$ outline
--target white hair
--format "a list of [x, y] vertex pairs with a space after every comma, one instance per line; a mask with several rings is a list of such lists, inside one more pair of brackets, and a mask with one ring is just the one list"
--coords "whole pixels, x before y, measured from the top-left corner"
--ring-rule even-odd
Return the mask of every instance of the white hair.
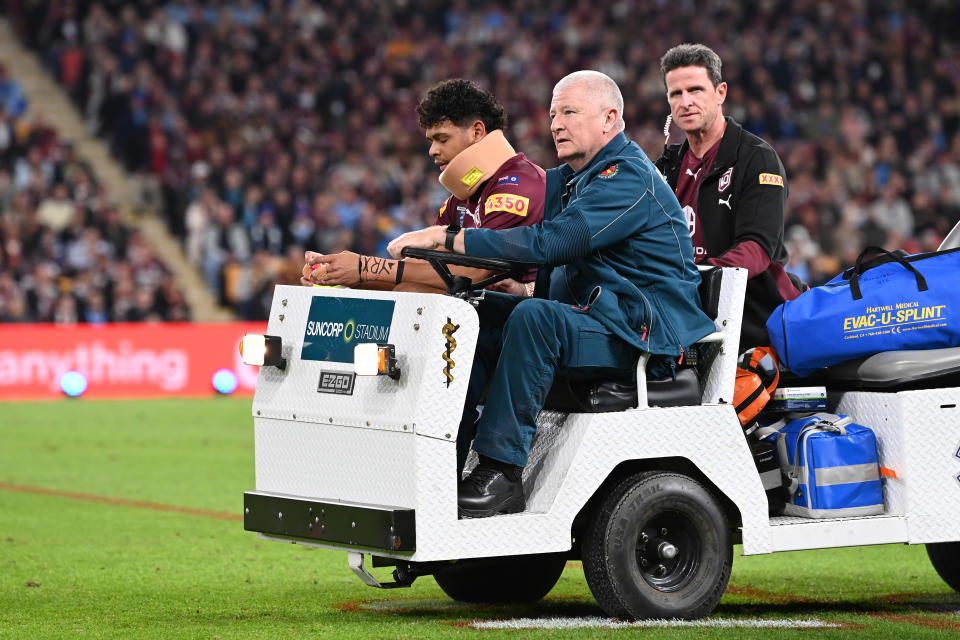
[[597, 103], [602, 109], [615, 108], [618, 114], [618, 119], [616, 125], [618, 131], [624, 130], [625, 124], [623, 117], [624, 102], [621, 91], [615, 81], [604, 73], [593, 70], [581, 70], [569, 74], [556, 83], [553, 90], [554, 95], [559, 91], [577, 84], [585, 84], [590, 94], [591, 100]]

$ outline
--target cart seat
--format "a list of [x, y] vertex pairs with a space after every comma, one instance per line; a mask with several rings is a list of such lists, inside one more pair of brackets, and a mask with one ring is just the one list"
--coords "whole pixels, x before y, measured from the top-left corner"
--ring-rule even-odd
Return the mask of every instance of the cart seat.
[[895, 391], [909, 389], [935, 388], [946, 386], [955, 386], [960, 379], [960, 347], [938, 349], [887, 351], [833, 365], [824, 371], [822, 375], [824, 384], [832, 389], [870, 389]]
[[[597, 380], [573, 380], [557, 376], [547, 396], [544, 409], [567, 412], [588, 413], [623, 411], [638, 406], [637, 382]], [[664, 407], [701, 405], [703, 387], [698, 369], [703, 370], [704, 362], [698, 368], [682, 367], [677, 370], [675, 378], [671, 376], [660, 379], [646, 379], [647, 405]], [[700, 270], [701, 280], [698, 290], [702, 308], [711, 320], [717, 320], [723, 270], [717, 266]]]

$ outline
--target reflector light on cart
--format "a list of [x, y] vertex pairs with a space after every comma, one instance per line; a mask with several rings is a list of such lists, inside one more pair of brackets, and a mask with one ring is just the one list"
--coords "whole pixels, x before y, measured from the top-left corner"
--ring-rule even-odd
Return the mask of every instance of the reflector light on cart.
[[400, 376], [400, 371], [396, 363], [395, 346], [391, 344], [364, 343], [356, 345], [354, 352], [354, 363], [356, 375], [366, 376], [387, 375], [396, 381]]
[[282, 340], [280, 336], [275, 336], [255, 334], [246, 334], [242, 340], [239, 347], [242, 360], [245, 364], [257, 366], [274, 366], [284, 371], [288, 362], [282, 355]]

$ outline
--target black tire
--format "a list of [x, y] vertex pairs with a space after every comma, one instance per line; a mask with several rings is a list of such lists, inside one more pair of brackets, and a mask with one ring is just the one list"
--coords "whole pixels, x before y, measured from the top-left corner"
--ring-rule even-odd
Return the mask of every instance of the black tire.
[[583, 566], [589, 588], [606, 614], [619, 619], [653, 618], [700, 618], [712, 612], [726, 589], [732, 565], [732, 543], [729, 525], [723, 510], [714, 496], [700, 484], [689, 477], [673, 473], [652, 471], [635, 474], [621, 481], [601, 503], [589, 522], [583, 541]]
[[500, 604], [533, 602], [542, 598], [551, 590], [558, 580], [566, 563], [567, 553], [561, 553], [503, 557], [460, 561], [436, 571], [433, 576], [441, 589], [452, 599], [468, 603], [485, 603]]
[[925, 545], [931, 562], [938, 575], [954, 590], [960, 592], [960, 542], [945, 542], [941, 543], [929, 543]]

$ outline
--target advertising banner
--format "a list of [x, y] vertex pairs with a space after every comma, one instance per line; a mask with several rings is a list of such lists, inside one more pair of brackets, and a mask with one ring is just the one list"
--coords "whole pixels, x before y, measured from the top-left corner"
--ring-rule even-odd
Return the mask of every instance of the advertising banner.
[[121, 323], [105, 325], [0, 324], [0, 401], [63, 398], [60, 382], [65, 372], [76, 371], [84, 375], [88, 384], [84, 397], [101, 398], [143, 398], [173, 396], [208, 396], [216, 393], [212, 382], [214, 374], [221, 369], [231, 370], [237, 377], [236, 394], [253, 395], [259, 368], [242, 364], [238, 346], [245, 333], [265, 333], [266, 322], [239, 322], [202, 324], [180, 323], [147, 324], [143, 323]]

